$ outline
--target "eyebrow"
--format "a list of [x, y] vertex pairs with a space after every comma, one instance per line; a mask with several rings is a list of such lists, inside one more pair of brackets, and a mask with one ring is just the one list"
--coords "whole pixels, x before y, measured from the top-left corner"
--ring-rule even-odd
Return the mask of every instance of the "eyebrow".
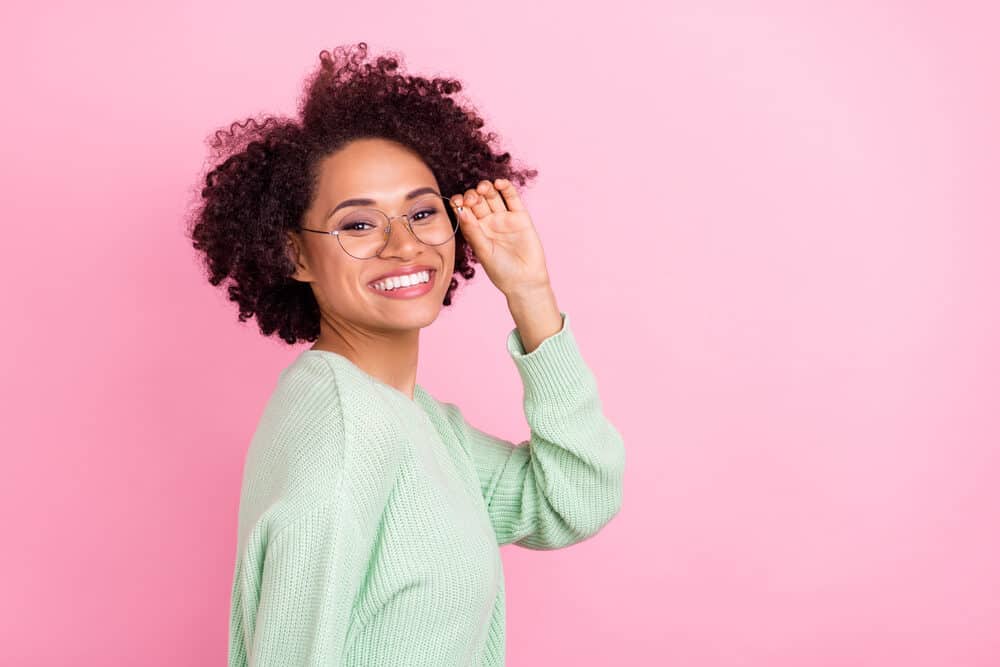
[[[324, 221], [332, 217], [335, 212], [344, 207], [351, 206], [365, 206], [377, 204], [375, 200], [368, 198], [353, 198], [342, 201], [338, 204], [325, 216]], [[425, 186], [413, 190], [406, 195], [405, 199], [409, 200], [423, 194], [431, 193], [432, 194], [439, 194], [433, 187]]]

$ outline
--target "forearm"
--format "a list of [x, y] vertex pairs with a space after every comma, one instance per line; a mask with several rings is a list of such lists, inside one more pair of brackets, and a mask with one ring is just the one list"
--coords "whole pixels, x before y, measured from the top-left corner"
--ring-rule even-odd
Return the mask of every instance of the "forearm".
[[562, 317], [551, 284], [528, 291], [506, 294], [507, 304], [522, 341], [526, 354], [531, 352], [547, 338], [561, 330], [563, 324]]

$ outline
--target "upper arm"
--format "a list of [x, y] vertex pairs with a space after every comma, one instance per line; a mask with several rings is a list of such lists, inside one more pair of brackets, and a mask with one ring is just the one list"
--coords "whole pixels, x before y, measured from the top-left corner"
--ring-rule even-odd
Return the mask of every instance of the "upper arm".
[[359, 527], [335, 500], [318, 506], [281, 530], [267, 545], [260, 582], [260, 595], [248, 648], [249, 664], [263, 666], [329, 664], [339, 664], [343, 661], [352, 610], [364, 578], [367, 555]]
[[241, 498], [240, 538], [232, 591], [229, 666], [340, 664], [349, 643], [348, 631], [356, 600], [363, 587], [380, 517], [399, 466], [396, 451], [379, 433], [358, 431], [349, 415], [363, 414], [355, 391], [340, 392], [334, 377], [317, 366], [288, 380], [274, 405], [292, 406], [294, 411], [274, 409], [259, 428]]

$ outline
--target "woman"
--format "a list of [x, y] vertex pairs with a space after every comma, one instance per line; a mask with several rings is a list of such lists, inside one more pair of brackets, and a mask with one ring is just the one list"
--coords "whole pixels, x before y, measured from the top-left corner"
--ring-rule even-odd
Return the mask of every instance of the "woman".
[[[594, 376], [581, 357], [566, 315], [556, 305], [538, 235], [512, 181], [522, 185], [538, 172], [512, 168], [509, 153], [494, 153], [479, 115], [453, 101], [459, 81], [399, 75], [397, 57], [365, 62], [367, 44], [320, 53], [321, 66], [308, 83], [297, 120], [273, 118], [237, 126], [217, 135], [220, 161], [208, 174], [190, 233], [215, 286], [226, 280], [241, 321], [255, 315], [265, 336], [276, 332], [287, 343], [314, 342], [282, 371], [247, 451], [239, 509], [238, 542], [232, 591], [229, 665], [503, 665], [506, 599], [499, 545], [512, 543], [532, 549], [557, 549], [594, 536], [620, 509], [624, 452], [621, 436], [603, 414]], [[457, 279], [473, 277], [476, 261], [505, 297], [516, 326], [507, 336], [507, 348], [522, 378], [530, 440], [515, 445], [469, 425], [456, 405], [440, 402], [416, 382], [419, 334], [451, 301]]]

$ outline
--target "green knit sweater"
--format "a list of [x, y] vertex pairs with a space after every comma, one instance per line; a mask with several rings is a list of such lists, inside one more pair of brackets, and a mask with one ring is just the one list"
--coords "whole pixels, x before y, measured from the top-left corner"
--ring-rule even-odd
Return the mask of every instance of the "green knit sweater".
[[367, 374], [345, 357], [328, 351], [306, 349], [283, 371], [265, 408], [246, 455], [239, 510], [238, 539], [231, 603], [228, 662], [230, 666], [355, 665], [368, 667], [401, 666], [504, 665], [505, 653], [505, 589], [499, 546], [512, 543], [531, 549], [558, 549], [594, 536], [620, 509], [625, 455], [621, 435], [603, 413], [594, 374], [584, 362], [564, 311], [562, 328], [526, 355], [517, 328], [508, 333], [507, 348], [522, 379], [524, 411], [531, 438], [517, 444], [489, 435], [468, 424], [456, 404], [439, 402], [417, 383], [413, 398]]

